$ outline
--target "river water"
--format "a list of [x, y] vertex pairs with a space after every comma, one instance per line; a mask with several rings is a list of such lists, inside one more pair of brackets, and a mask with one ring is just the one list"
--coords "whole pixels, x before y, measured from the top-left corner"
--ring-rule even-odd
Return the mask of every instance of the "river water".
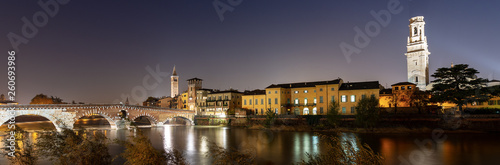
[[[314, 132], [285, 132], [269, 131], [213, 126], [191, 126], [169, 125], [164, 127], [146, 128], [140, 128], [148, 135], [156, 149], [173, 148], [183, 151], [190, 164], [210, 164], [210, 158], [206, 156], [208, 141], [213, 142], [225, 148], [246, 149], [256, 157], [256, 164], [291, 164], [307, 158], [305, 153], [321, 153], [325, 150], [318, 143], [320, 139]], [[477, 164], [500, 164], [500, 134], [445, 134], [446, 138], [445, 142], [439, 143], [429, 150], [429, 146], [423, 150], [414, 141], [431, 140], [432, 134], [370, 134], [340, 133], [339, 137], [345, 140], [354, 141], [356, 137], [360, 139], [362, 143], [366, 143], [375, 151], [383, 155], [387, 164], [400, 164], [405, 161], [414, 164], [456, 164], [460, 165]], [[109, 130], [109, 125], [91, 127], [104, 132], [109, 139], [119, 139], [123, 140], [134, 134], [134, 130]], [[35, 130], [41, 126], [51, 125], [47, 122], [30, 123], [19, 125], [27, 130]], [[117, 155], [125, 149], [112, 143], [109, 147], [111, 155]], [[0, 157], [0, 164], [9, 164], [5, 157]], [[41, 159], [41, 164], [51, 164], [48, 160]], [[124, 159], [119, 159], [113, 164], [123, 164]], [[36, 139], [38, 133], [31, 133], [31, 139]], [[91, 121], [100, 119], [87, 119]]]

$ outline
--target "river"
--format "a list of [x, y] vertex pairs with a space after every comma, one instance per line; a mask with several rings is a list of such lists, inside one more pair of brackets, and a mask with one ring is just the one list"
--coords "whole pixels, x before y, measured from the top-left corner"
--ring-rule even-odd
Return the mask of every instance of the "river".
[[[255, 156], [257, 164], [291, 164], [306, 158], [305, 153], [322, 153], [325, 149], [318, 145], [319, 139], [314, 132], [286, 132], [254, 130], [239, 128], [212, 126], [191, 126], [169, 125], [164, 127], [146, 128], [141, 128], [150, 139], [155, 148], [174, 148], [183, 151], [190, 164], [210, 164], [210, 158], [206, 156], [208, 141], [213, 142], [225, 148], [248, 149]], [[340, 133], [339, 137], [353, 142], [357, 136], [362, 143], [366, 143], [375, 151], [383, 155], [387, 164], [401, 164], [403, 159], [409, 161], [413, 160], [414, 164], [456, 164], [460, 165], [477, 164], [498, 164], [500, 160], [500, 134], [445, 134], [446, 140], [439, 144], [426, 155], [415, 142], [433, 138], [431, 134], [370, 134]], [[135, 133], [130, 130], [108, 130], [109, 126], [91, 126], [104, 132], [109, 139], [119, 139], [123, 140]], [[40, 127], [50, 125], [48, 121], [40, 122], [20, 124], [20, 126], [30, 130], [36, 130]], [[112, 143], [109, 147], [111, 155], [117, 155], [125, 149]], [[78, 121], [82, 123], [96, 123], [98, 119], [87, 119], [90, 121]], [[9, 164], [5, 157], [1, 157], [0, 164]], [[42, 159], [40, 164], [51, 164], [48, 160]], [[119, 159], [113, 164], [123, 164], [124, 159]], [[36, 139], [37, 133], [30, 133], [32, 139]]]

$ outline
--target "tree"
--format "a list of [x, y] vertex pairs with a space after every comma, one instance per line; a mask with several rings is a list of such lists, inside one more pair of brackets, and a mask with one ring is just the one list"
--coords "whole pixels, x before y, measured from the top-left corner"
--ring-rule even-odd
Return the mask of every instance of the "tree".
[[373, 97], [365, 98], [361, 99], [358, 103], [356, 107], [355, 121], [358, 125], [359, 126], [366, 128], [372, 128], [376, 126], [377, 125], [380, 118], [380, 114], [379, 101], [378, 99], [372, 96]]
[[337, 127], [339, 123], [341, 116], [339, 113], [339, 109], [340, 109], [339, 103], [333, 100], [332, 101], [327, 112], [327, 117], [326, 115], [328, 125], [332, 127]]
[[431, 76], [437, 79], [431, 82], [435, 83], [432, 90], [433, 96], [431, 99], [434, 102], [451, 102], [457, 105], [461, 114], [463, 113], [462, 106], [470, 102], [483, 102], [489, 100], [490, 96], [482, 86], [485, 86], [486, 80], [481, 78], [477, 78], [476, 74], [480, 74], [477, 70], [473, 68], [469, 68], [467, 64], [459, 64], [453, 66], [449, 68], [440, 68]]
[[[11, 152], [10, 148], [8, 147], [5, 148], [3, 153], [1, 154], [5, 155], [12, 165], [32, 165], [37, 164], [38, 160], [38, 155], [33, 144], [27, 135], [28, 135], [28, 132], [24, 131], [24, 130], [17, 126], [16, 126], [14, 130], [15, 132], [14, 139], [16, 152], [15, 150], [14, 155], [15, 157], [10, 156], [8, 152]], [[10, 141], [6, 137], [3, 142], [4, 142], [5, 146], [10, 146]], [[6, 133], [10, 135], [10, 131]]]
[[418, 90], [414, 90], [410, 95], [410, 104], [414, 106], [418, 109], [418, 112], [420, 115], [422, 108], [426, 107], [429, 102], [430, 104], [430, 94], [426, 92]]
[[38, 94], [31, 100], [30, 104], [63, 104], [62, 99], [53, 96], [49, 97], [47, 95], [43, 94]]
[[85, 130], [80, 130], [76, 132], [70, 129], [64, 129], [60, 132], [56, 131], [42, 132], [36, 144], [37, 152], [42, 156], [48, 157], [51, 161], [55, 161], [55, 164], [66, 165], [106, 165], [111, 164], [112, 160], [111, 156], [108, 151], [106, 136], [101, 132], [89, 132]]
[[395, 92], [397, 91], [393, 92], [391, 99], [389, 101], [390, 104], [394, 105], [394, 113], [397, 113], [398, 105], [398, 103], [401, 101], [400, 96], [401, 98], [401, 93], [399, 92]]
[[173, 149], [167, 152], [163, 150], [159, 150], [153, 147], [152, 143], [146, 135], [144, 135], [142, 131], [136, 127], [137, 132], [136, 136], [131, 136], [129, 140], [125, 141], [115, 140], [115, 142], [125, 147], [125, 151], [119, 155], [126, 160], [125, 164], [132, 165], [163, 165], [172, 164], [183, 165], [188, 164], [183, 156], [183, 153], [177, 150]]
[[270, 128], [273, 124], [274, 126], [274, 123], [277, 117], [277, 114], [274, 112], [269, 108], [266, 112], [266, 119], [264, 125], [266, 128]]

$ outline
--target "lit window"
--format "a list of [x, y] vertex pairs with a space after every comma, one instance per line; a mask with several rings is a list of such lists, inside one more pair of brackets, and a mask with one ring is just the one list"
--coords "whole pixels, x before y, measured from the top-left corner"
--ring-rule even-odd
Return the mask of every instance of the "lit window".
[[403, 86], [402, 85], [401, 90], [405, 90], [405, 87]]
[[297, 97], [295, 100], [295, 105], [298, 105], [299, 103], [299, 99]]
[[304, 93], [308, 93], [308, 91], [306, 90], [304, 90]]
[[342, 113], [345, 114], [346, 112], [346, 107], [342, 107]]
[[351, 95], [351, 99], [350, 100], [351, 102], [355, 102], [355, 95]]
[[317, 103], [317, 99], [315, 98], [314, 97], [313, 103], [316, 104]]
[[305, 98], [304, 101], [304, 105], [307, 105], [308, 101], [307, 103], [307, 98]]
[[294, 91], [295, 94], [296, 92], [296, 94], [300, 92], [296, 91]]
[[412, 87], [410, 86], [408, 86], [407, 89], [412, 89]]
[[341, 98], [341, 102], [347, 102], [347, 96], [346, 95], [342, 95]]

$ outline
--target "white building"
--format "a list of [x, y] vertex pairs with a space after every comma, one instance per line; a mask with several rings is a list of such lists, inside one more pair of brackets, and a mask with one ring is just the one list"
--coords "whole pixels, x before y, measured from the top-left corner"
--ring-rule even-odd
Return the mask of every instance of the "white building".
[[418, 16], [410, 19], [409, 31], [410, 33], [407, 42], [407, 53], [404, 54], [407, 56], [407, 64], [408, 82], [412, 83], [417, 84], [417, 87], [421, 90], [425, 90], [427, 85], [429, 84], [429, 57], [430, 53], [428, 50], [427, 40], [425, 34], [425, 22], [423, 16]]

